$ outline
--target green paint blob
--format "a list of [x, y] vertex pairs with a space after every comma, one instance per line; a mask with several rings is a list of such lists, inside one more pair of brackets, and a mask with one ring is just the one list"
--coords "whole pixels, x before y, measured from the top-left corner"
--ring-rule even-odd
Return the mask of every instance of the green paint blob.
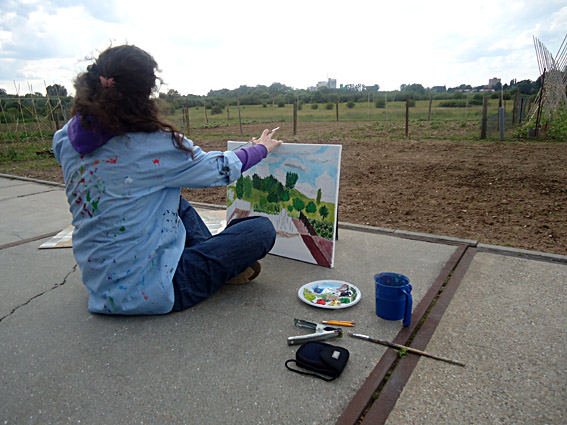
[[124, 226], [123, 226], [118, 229], [122, 232], [124, 232], [126, 230]]
[[303, 294], [305, 299], [309, 301], [314, 301], [316, 297], [313, 293], [308, 290], [309, 289], [304, 288], [304, 290]]

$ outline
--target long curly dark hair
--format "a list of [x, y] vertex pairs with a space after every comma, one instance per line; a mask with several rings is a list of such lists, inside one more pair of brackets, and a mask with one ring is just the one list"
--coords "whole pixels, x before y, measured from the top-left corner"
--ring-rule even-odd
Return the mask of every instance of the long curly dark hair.
[[176, 147], [192, 154], [192, 150], [183, 144], [184, 136], [172, 124], [160, 119], [156, 100], [151, 98], [152, 91], [156, 88], [156, 81], [163, 81], [155, 74], [159, 70], [156, 62], [152, 56], [143, 50], [133, 45], [123, 45], [115, 47], [111, 47], [102, 52], [94, 62], [87, 67], [87, 71], [78, 75], [74, 84], [76, 91], [73, 108], [73, 114], [80, 114], [83, 128], [90, 129], [90, 121], [84, 117], [94, 117], [97, 123], [107, 132], [117, 135], [122, 136], [130, 132], [155, 132], [160, 130], [171, 133], [173, 142]]

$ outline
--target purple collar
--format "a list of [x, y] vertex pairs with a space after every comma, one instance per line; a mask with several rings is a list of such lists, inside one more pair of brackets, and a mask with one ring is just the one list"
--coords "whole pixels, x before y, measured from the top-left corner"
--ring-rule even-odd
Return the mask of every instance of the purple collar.
[[107, 132], [97, 125], [96, 120], [92, 117], [85, 118], [91, 125], [91, 130], [85, 130], [81, 124], [81, 120], [79, 115], [75, 115], [70, 121], [68, 128], [68, 134], [71, 144], [76, 151], [81, 154], [87, 154], [91, 153], [108, 142], [114, 135]]

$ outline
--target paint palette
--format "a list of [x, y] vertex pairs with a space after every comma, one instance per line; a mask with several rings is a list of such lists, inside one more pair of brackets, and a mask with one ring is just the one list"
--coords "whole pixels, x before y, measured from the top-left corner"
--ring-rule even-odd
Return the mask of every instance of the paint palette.
[[298, 293], [299, 299], [308, 304], [316, 307], [328, 309], [340, 309], [350, 307], [359, 302], [362, 296], [360, 290], [355, 286], [347, 282], [335, 280], [320, 280], [308, 283], [299, 288]]

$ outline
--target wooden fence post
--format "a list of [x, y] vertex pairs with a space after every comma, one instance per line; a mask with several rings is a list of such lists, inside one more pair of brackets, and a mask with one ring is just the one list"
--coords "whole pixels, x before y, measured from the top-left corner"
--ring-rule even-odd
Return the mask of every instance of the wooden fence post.
[[405, 133], [406, 137], [410, 136], [409, 135], [409, 108], [410, 96], [408, 95], [406, 95], [406, 114]]
[[298, 105], [297, 101], [294, 101], [293, 108], [293, 134], [296, 135], [297, 129], [297, 117]]
[[518, 103], [519, 97], [519, 93], [518, 91], [515, 95], [514, 99], [512, 115], [512, 125], [515, 125], [517, 121]]
[[[503, 106], [502, 102], [502, 98], [500, 96], [499, 101], [499, 114], [500, 116], [500, 108], [504, 107]], [[497, 125], [497, 130], [500, 131], [500, 118], [499, 116]]]
[[488, 97], [485, 96], [483, 99], [482, 122], [481, 120], [481, 134], [480, 139], [486, 139], [487, 137], [487, 115]]
[[242, 125], [241, 113], [240, 104], [239, 98], [237, 100], [238, 112], [239, 118], [240, 132], [241, 136], [243, 134]]
[[432, 96], [430, 93], [429, 103], [428, 114], [428, 119], [426, 120], [430, 121], [431, 116], [432, 104]]
[[337, 99], [336, 104], [336, 121], [339, 122], [339, 103]]
[[189, 111], [189, 107], [187, 106], [185, 106], [184, 111], [185, 120], [187, 131], [187, 135], [189, 138], [190, 134], [190, 126]]
[[500, 141], [504, 141], [505, 139], [505, 108], [503, 107], [499, 107], [499, 117], [498, 115], [499, 121], [499, 127]]
[[230, 117], [229, 106], [228, 103], [226, 108], [227, 116], [227, 121], [230, 121]]

